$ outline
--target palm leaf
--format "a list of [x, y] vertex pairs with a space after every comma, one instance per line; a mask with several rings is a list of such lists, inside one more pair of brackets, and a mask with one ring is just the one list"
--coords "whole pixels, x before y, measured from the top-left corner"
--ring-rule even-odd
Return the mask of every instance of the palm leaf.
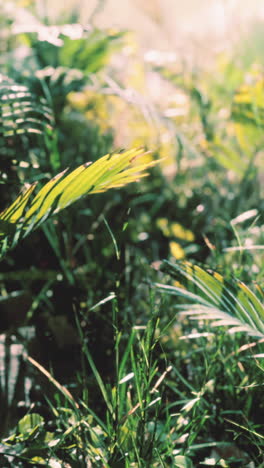
[[44, 129], [52, 130], [53, 119], [53, 115], [51, 110], [44, 98], [39, 98], [32, 93], [27, 86], [21, 85], [16, 83], [7, 77], [0, 75], [0, 99], [1, 103], [0, 116], [0, 134], [3, 139], [12, 138], [27, 134], [43, 134]]
[[177, 280], [177, 286], [157, 284], [158, 289], [163, 292], [182, 297], [189, 302], [178, 306], [181, 309], [182, 313], [196, 320], [206, 319], [210, 320], [212, 326], [225, 326], [229, 327], [229, 333], [244, 332], [251, 336], [255, 336], [264, 338], [264, 307], [253, 291], [248, 288], [245, 284], [237, 280], [226, 280], [220, 274], [207, 271], [198, 265], [194, 265], [188, 262], [179, 262], [175, 264], [165, 261], [162, 263], [162, 270]]
[[0, 214], [0, 255], [8, 248], [13, 247], [21, 237], [25, 237], [30, 232], [35, 229], [52, 214], [57, 213], [86, 195], [95, 193], [104, 192], [112, 188], [119, 188], [129, 183], [134, 182], [147, 175], [145, 170], [157, 164], [157, 160], [146, 163], [140, 161], [145, 154], [142, 150], [132, 149], [121, 154], [117, 153], [104, 156], [92, 164], [88, 163], [82, 165], [78, 167], [70, 173], [66, 170], [57, 175], [42, 187], [32, 200], [31, 195], [35, 191], [37, 184], [28, 185], [14, 202]]

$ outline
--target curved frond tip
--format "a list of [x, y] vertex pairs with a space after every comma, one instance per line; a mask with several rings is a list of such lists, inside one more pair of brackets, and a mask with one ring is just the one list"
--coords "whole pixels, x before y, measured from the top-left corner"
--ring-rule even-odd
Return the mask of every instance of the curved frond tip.
[[207, 271], [198, 265], [194, 265], [188, 262], [182, 262], [172, 263], [164, 260], [161, 269], [177, 280], [177, 286], [164, 285], [160, 284], [156, 285], [160, 291], [174, 295], [183, 297], [188, 302], [178, 306], [184, 314], [195, 320], [210, 320], [213, 327], [224, 326], [228, 327], [229, 333], [244, 332], [250, 336], [254, 336], [264, 338], [264, 306], [254, 292], [242, 282], [235, 280], [227, 280], [218, 273]]
[[135, 182], [147, 175], [146, 170], [160, 162], [157, 160], [145, 163], [141, 160], [145, 153], [142, 149], [132, 149], [123, 153], [118, 153], [108, 154], [102, 157], [92, 164], [88, 163], [82, 164], [70, 173], [67, 169], [53, 178], [42, 187], [32, 200], [31, 196], [36, 188], [37, 184], [33, 184], [27, 187], [10, 206], [0, 213], [0, 256], [1, 254], [3, 245], [11, 247], [17, 242], [19, 238], [24, 237], [31, 231], [36, 228], [52, 214], [57, 213], [75, 202], [79, 199], [89, 194], [93, 194], [106, 191], [112, 188], [119, 188], [133, 182]]

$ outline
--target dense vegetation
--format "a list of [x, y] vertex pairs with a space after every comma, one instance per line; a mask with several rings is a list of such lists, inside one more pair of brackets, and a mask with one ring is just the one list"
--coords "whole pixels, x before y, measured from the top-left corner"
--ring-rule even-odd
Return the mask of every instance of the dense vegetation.
[[[75, 12], [51, 26], [50, 21], [9, 3], [9, 8], [1, 5], [0, 68], [0, 262], [0, 329], [0, 466], [97, 467], [185, 467], [208, 466], [264, 468], [263, 340], [264, 335], [263, 277], [264, 269], [263, 189], [264, 65], [261, 55], [261, 37], [254, 28], [255, 53], [242, 46], [215, 58], [215, 62], [203, 67], [187, 66], [178, 61], [169, 65], [158, 56], [145, 63], [134, 55], [129, 33], [81, 27]], [[165, 93], [162, 102], [152, 102], [146, 90], [155, 75]], [[31, 27], [18, 28], [17, 17], [31, 14]]]

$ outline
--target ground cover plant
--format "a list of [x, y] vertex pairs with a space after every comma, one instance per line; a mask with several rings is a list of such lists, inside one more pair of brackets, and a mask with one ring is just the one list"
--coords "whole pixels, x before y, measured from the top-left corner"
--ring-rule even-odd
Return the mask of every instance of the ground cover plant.
[[[263, 279], [264, 266], [263, 247], [263, 66], [261, 57], [235, 51], [216, 57], [212, 69], [157, 62], [136, 63], [146, 80], [149, 72], [156, 75], [167, 92], [162, 102], [154, 104], [143, 90], [132, 91], [135, 84], [129, 74], [130, 63], [126, 55], [130, 38], [126, 33], [80, 26], [76, 11], [53, 24], [49, 18], [39, 18], [33, 4], [26, 9], [13, 2], [1, 6], [0, 145], [0, 331], [0, 466], [99, 467], [194, 467], [199, 466], [264, 467], [263, 349], [264, 336]], [[21, 27], [17, 13], [30, 16], [31, 26]]]

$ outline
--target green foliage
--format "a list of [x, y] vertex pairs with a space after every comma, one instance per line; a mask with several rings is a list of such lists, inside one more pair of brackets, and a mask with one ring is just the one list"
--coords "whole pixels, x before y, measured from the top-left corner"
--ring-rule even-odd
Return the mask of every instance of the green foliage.
[[[13, 9], [1, 4], [0, 163], [0, 296], [0, 407], [1, 429], [0, 466], [102, 467], [190, 467], [194, 466], [261, 467], [263, 463], [263, 296], [262, 285], [264, 269], [263, 253], [263, 71], [260, 61], [250, 59], [249, 65], [237, 54], [222, 54], [208, 67], [192, 69], [176, 60], [168, 65], [141, 63], [128, 43], [124, 32], [83, 27], [76, 13], [55, 20], [39, 18], [35, 1], [29, 8], [17, 10], [26, 2], [17, 1]], [[155, 85], [161, 83], [162, 98], [151, 100], [152, 80]], [[152, 149], [122, 151], [116, 147]], [[144, 177], [150, 168], [152, 177]], [[117, 60], [110, 60], [118, 52]]]
[[264, 338], [264, 307], [257, 296], [243, 283], [239, 281], [225, 279], [221, 274], [209, 272], [197, 265], [193, 265], [186, 262], [173, 264], [169, 262], [164, 262], [162, 269], [169, 274], [179, 282], [179, 286], [158, 285], [159, 289], [170, 294], [183, 297], [193, 304], [190, 305], [184, 304], [178, 306], [184, 313], [192, 319], [201, 320], [212, 319], [212, 325], [217, 327], [222, 326], [228, 327], [229, 333], [244, 332], [251, 336], [255, 336], [260, 338]]
[[30, 185], [0, 216], [2, 232], [0, 232], [1, 246], [3, 254], [9, 246], [14, 247], [20, 238], [22, 238], [38, 226], [52, 214], [57, 213], [87, 194], [92, 194], [106, 191], [112, 188], [118, 188], [135, 181], [146, 175], [145, 170], [150, 167], [156, 164], [157, 162], [133, 164], [141, 156], [145, 154], [140, 150], [131, 150], [122, 154], [113, 154], [107, 155], [100, 159], [92, 165], [88, 163], [79, 167], [69, 174], [64, 171], [56, 176], [43, 186], [36, 196], [30, 202], [30, 197], [37, 184]]
[[[7, 140], [12, 141], [12, 146], [9, 151], [11, 157], [16, 158], [15, 149], [19, 143], [23, 141], [22, 137], [32, 134], [38, 134], [43, 135], [46, 131], [50, 133], [53, 129], [54, 124], [53, 119], [53, 114], [45, 99], [39, 99], [31, 93], [28, 87], [19, 85], [7, 77], [1, 75], [0, 80], [1, 120], [0, 133], [1, 136], [2, 151], [7, 157], [6, 150], [8, 145]], [[21, 154], [16, 156], [21, 158]], [[21, 140], [16, 141], [17, 137]]]

